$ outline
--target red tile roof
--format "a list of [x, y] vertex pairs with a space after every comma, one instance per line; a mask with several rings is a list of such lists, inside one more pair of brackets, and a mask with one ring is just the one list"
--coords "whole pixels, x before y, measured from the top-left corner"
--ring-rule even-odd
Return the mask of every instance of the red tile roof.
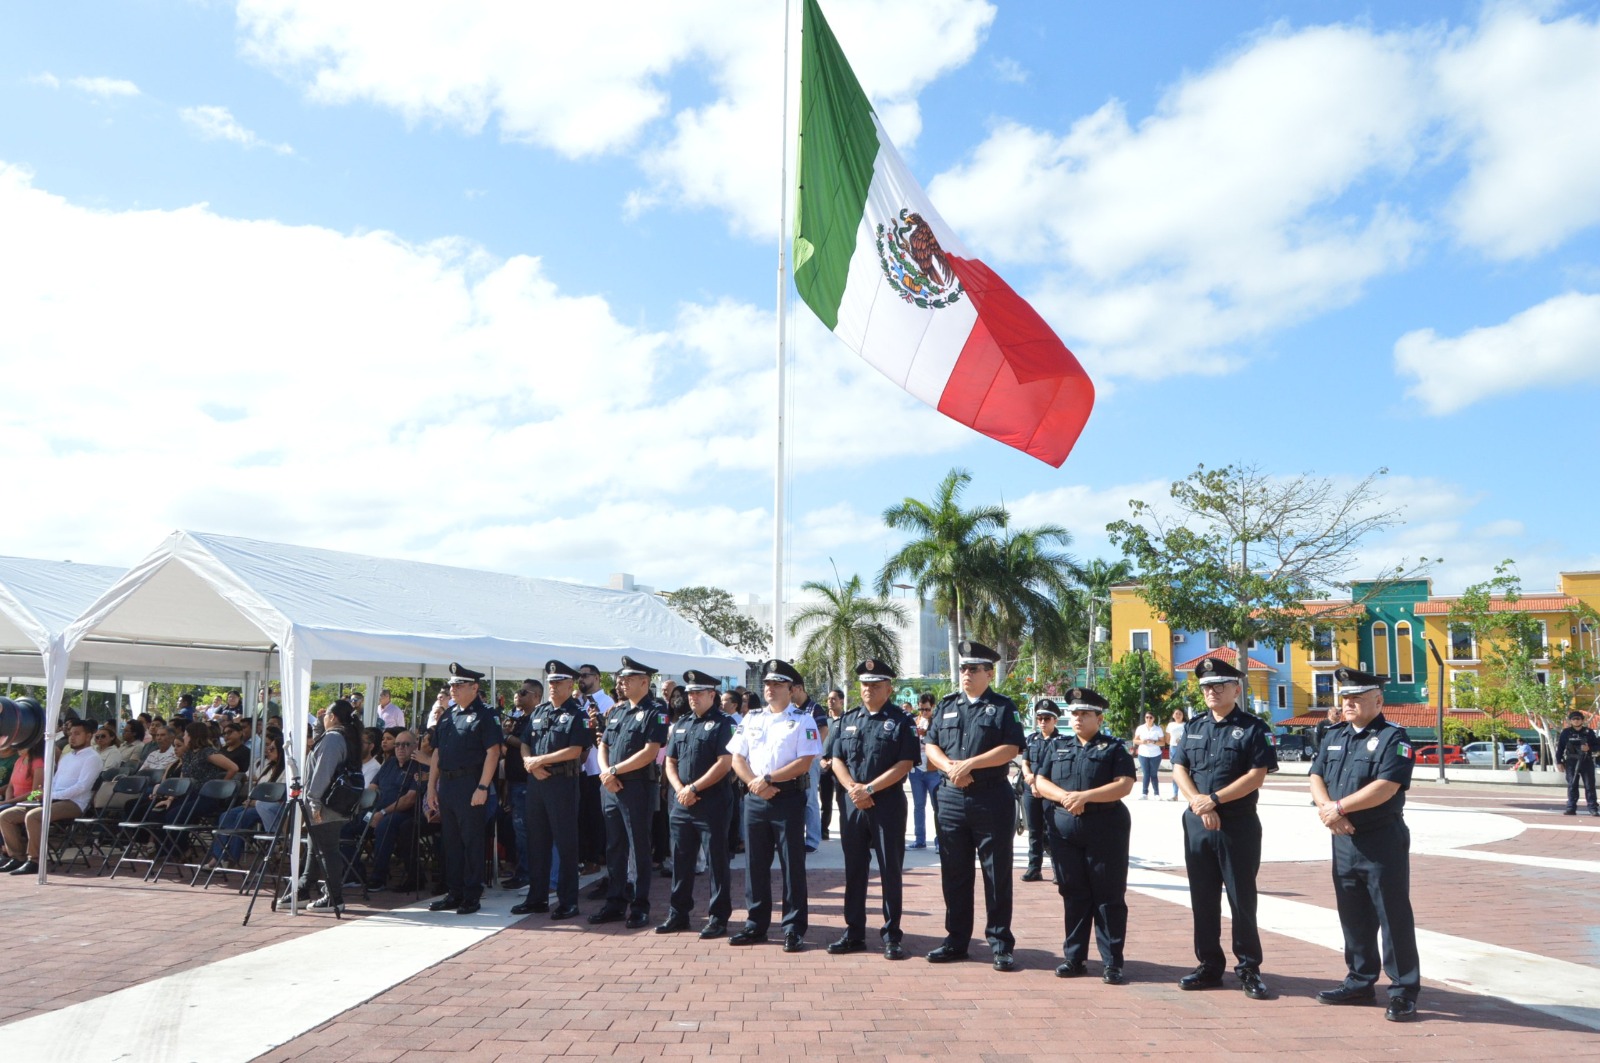
[[[1205, 657], [1213, 657], [1231, 664], [1237, 664], [1237, 651], [1230, 647], [1222, 647], [1205, 653], [1192, 659], [1173, 666], [1174, 671], [1192, 671]], [[1265, 663], [1253, 657], [1249, 657], [1249, 671], [1272, 671], [1274, 666]]]
[[[1411, 704], [1393, 705], [1386, 704], [1382, 712], [1388, 721], [1399, 726], [1432, 728], [1437, 722], [1437, 708], [1428, 706]], [[1325, 709], [1301, 714], [1276, 725], [1286, 727], [1312, 727], [1326, 719]], [[1445, 720], [1468, 724], [1488, 718], [1483, 712], [1446, 709]], [[1507, 713], [1500, 716], [1499, 721], [1507, 727], [1517, 730], [1531, 729], [1531, 725], [1524, 715]]]
[[[1491, 612], [1521, 612], [1526, 613], [1563, 612], [1580, 605], [1578, 598], [1562, 595], [1523, 596], [1514, 602], [1509, 602], [1503, 599], [1492, 599], [1489, 608]], [[1420, 603], [1415, 608], [1416, 615], [1447, 615], [1452, 607], [1459, 599], [1435, 599]]]

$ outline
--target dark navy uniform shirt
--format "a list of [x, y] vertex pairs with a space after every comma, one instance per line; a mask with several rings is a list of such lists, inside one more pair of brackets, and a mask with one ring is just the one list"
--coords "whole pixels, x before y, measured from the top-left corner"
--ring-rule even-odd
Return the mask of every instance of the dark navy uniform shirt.
[[[1014, 701], [990, 689], [974, 701], [961, 692], [946, 695], [936, 706], [928, 732], [928, 741], [937, 746], [952, 760], [966, 760], [1005, 745], [1022, 747], [1026, 741]], [[1004, 779], [1008, 773], [1008, 765], [977, 769], [972, 772], [973, 781]]]
[[602, 740], [607, 749], [608, 763], [614, 767], [645, 748], [650, 743], [665, 745], [668, 738], [668, 709], [666, 704], [653, 696], [648, 696], [635, 707], [624, 701], [618, 703], [604, 716], [605, 726]]
[[1031, 773], [1039, 774], [1048, 766], [1052, 746], [1064, 736], [1075, 739], [1071, 732], [1063, 732], [1059, 727], [1048, 737], [1038, 730], [1027, 736], [1022, 755]]
[[[1278, 766], [1267, 723], [1236, 706], [1220, 724], [1209, 710], [1190, 719], [1185, 727], [1182, 740], [1171, 752], [1171, 764], [1185, 767], [1197, 789], [1203, 794], [1214, 793], [1255, 769], [1267, 768], [1269, 772], [1277, 772]], [[1258, 803], [1259, 791], [1253, 791], [1244, 797], [1218, 805], [1218, 813], [1225, 814], [1253, 810]]]
[[1357, 731], [1352, 724], [1341, 724], [1329, 730], [1309, 772], [1321, 777], [1330, 797], [1335, 800], [1349, 796], [1375, 780], [1398, 783], [1400, 788], [1381, 806], [1349, 812], [1346, 816], [1357, 830], [1379, 826], [1400, 817], [1412, 774], [1414, 755], [1405, 728], [1389, 723], [1381, 713], [1366, 728]]
[[[526, 754], [530, 756], [546, 755], [576, 746], [585, 749], [594, 743], [584, 708], [573, 696], [558, 706], [547, 700], [536, 707], [528, 719], [525, 734]], [[569, 763], [581, 766], [582, 756]]]
[[481, 698], [469, 707], [452, 706], [442, 714], [438, 722], [430, 731], [430, 739], [437, 754], [437, 765], [440, 772], [481, 771], [487, 750], [502, 745], [504, 738], [499, 719]]
[[869, 712], [864, 705], [858, 705], [842, 716], [830, 732], [824, 752], [826, 758], [843, 760], [852, 779], [863, 784], [869, 783], [901, 762], [908, 761], [914, 766], [920, 760], [921, 748], [914, 717], [888, 702], [876, 712]]
[[1580, 762], [1586, 756], [1592, 757], [1595, 752], [1600, 752], [1600, 738], [1595, 731], [1587, 727], [1574, 728], [1569, 726], [1561, 731], [1555, 745], [1555, 759], [1557, 763], [1576, 761]]
[[[1036, 772], [1067, 792], [1078, 792], [1089, 790], [1108, 784], [1119, 777], [1135, 778], [1137, 771], [1132, 756], [1122, 742], [1102, 731], [1086, 743], [1081, 743], [1075, 733], [1067, 732], [1058, 736], [1047, 748], [1048, 758], [1040, 762]], [[1091, 804], [1086, 808], [1092, 810], [1099, 806]]]
[[[714, 706], [699, 718], [692, 713], [671, 724], [666, 749], [667, 759], [675, 761], [679, 779], [685, 786], [693, 783], [711, 769], [718, 759], [729, 753], [728, 746], [733, 736], [735, 724], [732, 718]], [[700, 791], [701, 796], [724, 791], [731, 786], [731, 770], [709, 789]]]

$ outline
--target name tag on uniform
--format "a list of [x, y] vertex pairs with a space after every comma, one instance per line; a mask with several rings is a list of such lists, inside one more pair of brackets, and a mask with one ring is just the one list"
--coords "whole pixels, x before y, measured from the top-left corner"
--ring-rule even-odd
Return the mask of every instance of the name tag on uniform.
[[846, 733], [851, 733], [856, 732], [857, 728], [854, 724], [845, 728]]
[[1328, 751], [1342, 751], [1342, 745], [1330, 745], [1326, 747]]
[[960, 714], [956, 711], [951, 711], [944, 714], [942, 718], [949, 719], [955, 718]]

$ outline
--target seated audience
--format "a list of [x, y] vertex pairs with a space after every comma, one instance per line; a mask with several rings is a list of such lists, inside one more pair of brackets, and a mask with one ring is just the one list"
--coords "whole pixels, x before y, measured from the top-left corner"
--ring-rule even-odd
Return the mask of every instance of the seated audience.
[[94, 785], [101, 770], [101, 760], [90, 746], [93, 726], [83, 721], [75, 721], [68, 729], [68, 749], [61, 756], [55, 768], [50, 798], [44, 805], [30, 808], [18, 804], [0, 812], [0, 835], [3, 839], [6, 859], [0, 866], [0, 872], [21, 876], [35, 874], [39, 871], [41, 833], [46, 806], [51, 822], [75, 819], [88, 808]]

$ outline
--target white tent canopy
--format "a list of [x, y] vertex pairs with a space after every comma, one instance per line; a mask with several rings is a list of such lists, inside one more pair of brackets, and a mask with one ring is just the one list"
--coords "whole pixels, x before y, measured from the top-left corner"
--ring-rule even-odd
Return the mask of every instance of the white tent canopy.
[[0, 675], [37, 676], [42, 673], [42, 659], [49, 646], [81, 613], [123, 573], [120, 569], [68, 562], [6, 557], [0, 557]]

